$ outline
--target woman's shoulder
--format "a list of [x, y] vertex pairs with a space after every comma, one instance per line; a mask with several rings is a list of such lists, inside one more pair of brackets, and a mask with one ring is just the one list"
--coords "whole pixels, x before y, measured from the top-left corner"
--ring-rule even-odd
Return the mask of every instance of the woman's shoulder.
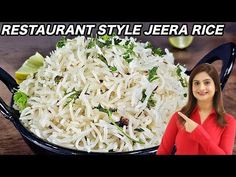
[[228, 123], [233, 122], [235, 122], [236, 124], [236, 119], [235, 118], [232, 114], [228, 113], [225, 113], [224, 115], [225, 119]]
[[179, 117], [178, 112], [177, 110], [176, 112], [174, 112], [171, 116], [171, 118], [170, 118], [172, 122], [176, 122], [178, 119], [178, 115]]
[[178, 117], [178, 111], [177, 111], [173, 113], [171, 117], [173, 118], [171, 119], [177, 119]]

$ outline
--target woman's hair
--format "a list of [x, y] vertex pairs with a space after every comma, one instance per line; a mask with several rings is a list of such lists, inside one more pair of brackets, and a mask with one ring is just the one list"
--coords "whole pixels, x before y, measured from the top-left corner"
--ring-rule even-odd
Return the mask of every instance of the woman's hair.
[[[192, 89], [193, 80], [196, 75], [201, 72], [205, 72], [211, 77], [214, 82], [215, 86], [215, 91], [216, 89], [213, 99], [213, 106], [216, 112], [217, 118], [216, 116], [217, 122], [221, 127], [224, 127], [226, 124], [226, 122], [224, 118], [224, 114], [225, 112], [223, 104], [221, 89], [219, 77], [218, 73], [214, 66], [210, 64], [204, 63], [206, 64], [201, 64], [195, 67], [192, 71], [190, 75], [189, 82], [188, 93], [188, 101], [186, 105], [181, 109], [181, 112], [185, 114], [186, 116], [190, 117], [191, 114], [195, 107], [196, 107], [197, 101], [193, 94]], [[179, 115], [179, 120], [182, 124], [186, 121], [181, 117]]]

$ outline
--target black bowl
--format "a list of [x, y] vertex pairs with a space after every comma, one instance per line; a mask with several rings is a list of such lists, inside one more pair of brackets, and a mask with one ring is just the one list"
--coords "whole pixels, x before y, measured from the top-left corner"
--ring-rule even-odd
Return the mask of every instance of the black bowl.
[[[159, 146], [156, 146], [149, 148], [139, 150], [124, 152], [107, 152], [109, 153], [90, 152], [66, 148], [50, 143], [39, 138], [34, 134], [24, 127], [21, 123], [19, 119], [20, 115], [18, 111], [13, 108], [13, 96], [15, 91], [18, 87], [18, 85], [14, 79], [4, 70], [0, 66], [0, 80], [7, 86], [12, 95], [11, 103], [9, 107], [3, 100], [0, 96], [0, 111], [5, 117], [11, 121], [22, 136], [25, 141], [31, 148], [35, 153], [40, 154], [52, 154], [75, 155], [132, 155], [155, 155], [155, 154]], [[236, 44], [229, 42], [231, 43], [225, 43], [214, 49], [202, 58], [195, 66], [195, 67], [200, 64], [205, 63], [211, 63], [217, 60], [222, 60], [223, 65], [222, 66], [220, 76], [221, 87], [223, 91], [223, 89], [232, 71], [234, 65], [236, 50]], [[188, 76], [192, 70], [187, 70], [186, 73]], [[174, 153], [174, 148], [173, 151]]]

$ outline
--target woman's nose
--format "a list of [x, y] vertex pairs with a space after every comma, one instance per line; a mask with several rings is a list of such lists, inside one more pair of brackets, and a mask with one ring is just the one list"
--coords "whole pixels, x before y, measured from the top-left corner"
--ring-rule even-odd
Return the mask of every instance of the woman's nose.
[[199, 87], [200, 90], [204, 90], [205, 88], [205, 86], [202, 82]]

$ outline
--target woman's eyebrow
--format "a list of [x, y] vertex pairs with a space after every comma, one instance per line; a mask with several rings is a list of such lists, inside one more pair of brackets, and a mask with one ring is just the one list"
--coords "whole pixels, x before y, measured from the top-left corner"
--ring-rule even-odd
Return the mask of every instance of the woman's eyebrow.
[[[212, 79], [209, 78], [207, 79], [201, 80], [203, 81], [210, 81]], [[193, 82], [199, 82], [200, 80], [193, 80]]]
[[211, 79], [205, 79], [202, 81], [211, 81]]

